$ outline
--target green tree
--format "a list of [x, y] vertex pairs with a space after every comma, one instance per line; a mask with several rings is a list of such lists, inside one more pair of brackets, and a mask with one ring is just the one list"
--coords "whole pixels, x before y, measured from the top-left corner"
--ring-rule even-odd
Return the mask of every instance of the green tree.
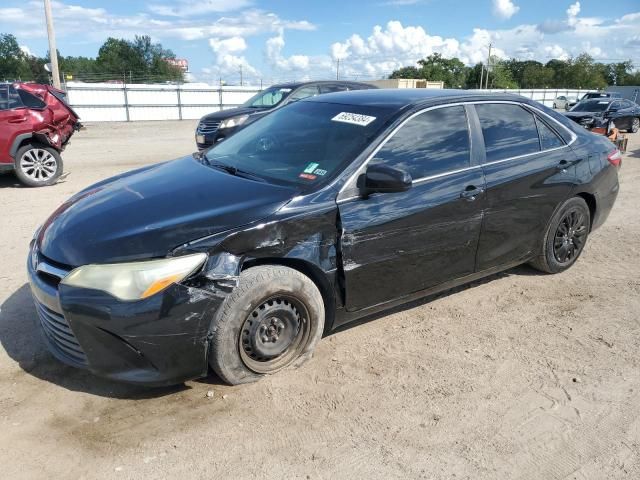
[[425, 58], [418, 61], [418, 67], [404, 67], [393, 72], [389, 78], [413, 78], [424, 79], [430, 81], [443, 81], [446, 88], [460, 88], [466, 85], [468, 69], [458, 58], [447, 59], [437, 52]]
[[16, 37], [10, 34], [0, 34], [0, 79], [14, 80], [21, 79], [31, 79], [31, 72], [28, 61], [28, 55], [21, 50]]
[[518, 84], [513, 78], [512, 74], [508, 67], [506, 62], [492, 55], [490, 64], [487, 83], [489, 88], [509, 89], [514, 88], [518, 88]]

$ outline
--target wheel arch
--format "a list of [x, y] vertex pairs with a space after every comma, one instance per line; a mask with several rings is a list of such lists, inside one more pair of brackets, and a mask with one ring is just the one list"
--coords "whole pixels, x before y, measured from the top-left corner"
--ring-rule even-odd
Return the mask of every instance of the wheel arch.
[[325, 335], [332, 329], [335, 317], [336, 301], [334, 290], [326, 274], [316, 265], [308, 261], [296, 258], [276, 257], [267, 257], [265, 258], [257, 258], [245, 260], [242, 264], [241, 271], [249, 269], [256, 266], [269, 265], [279, 265], [288, 267], [298, 271], [309, 278], [317, 287], [324, 301], [325, 313]]
[[585, 192], [581, 192], [576, 194], [576, 196], [581, 198], [585, 200], [589, 209], [590, 215], [590, 230], [593, 226], [596, 214], [597, 210], [597, 205], [596, 196], [591, 193]]
[[28, 133], [20, 134], [16, 136], [12, 143], [9, 153], [14, 160], [18, 150], [25, 145], [32, 142], [33, 136], [33, 132]]

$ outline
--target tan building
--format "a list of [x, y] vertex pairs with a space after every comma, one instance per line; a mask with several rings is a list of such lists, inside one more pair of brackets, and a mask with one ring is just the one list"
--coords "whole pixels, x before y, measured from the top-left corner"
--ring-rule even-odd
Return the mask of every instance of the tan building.
[[422, 79], [384, 79], [382, 80], [376, 80], [366, 82], [381, 88], [421, 88], [440, 89], [444, 88], [444, 83], [441, 81], [429, 81]]

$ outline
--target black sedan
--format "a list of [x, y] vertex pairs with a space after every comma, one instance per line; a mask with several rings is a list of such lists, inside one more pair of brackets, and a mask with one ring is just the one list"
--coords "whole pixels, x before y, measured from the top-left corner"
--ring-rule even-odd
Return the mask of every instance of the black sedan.
[[242, 128], [273, 110], [280, 108], [292, 102], [317, 95], [336, 92], [378, 88], [370, 84], [348, 81], [315, 81], [311, 82], [296, 82], [274, 85], [256, 94], [239, 107], [223, 110], [209, 114], [201, 118], [196, 129], [195, 136], [197, 148], [201, 150], [208, 148], [218, 142], [223, 140]]
[[608, 129], [612, 123], [619, 129], [629, 132], [636, 133], [640, 128], [640, 105], [628, 100], [603, 98], [599, 99], [585, 100], [580, 102], [568, 112], [564, 114], [572, 120], [587, 129], [600, 128]]
[[548, 108], [522, 97], [443, 90], [372, 90], [330, 94], [296, 102], [258, 120], [206, 152], [130, 172], [89, 187], [63, 203], [35, 233], [26, 266], [41, 325], [50, 350], [59, 360], [109, 378], [150, 385], [172, 384], [207, 375], [209, 367], [230, 384], [251, 382], [309, 358], [322, 335], [366, 315], [525, 263], [547, 273], [563, 272], [578, 259], [591, 232], [604, 223], [617, 197], [620, 154], [604, 137], [595, 136]]

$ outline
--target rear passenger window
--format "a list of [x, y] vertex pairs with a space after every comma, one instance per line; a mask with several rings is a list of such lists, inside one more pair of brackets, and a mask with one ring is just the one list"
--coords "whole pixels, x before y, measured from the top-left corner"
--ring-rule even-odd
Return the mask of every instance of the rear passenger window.
[[546, 150], [560, 147], [564, 146], [564, 143], [558, 135], [540, 119], [536, 117], [536, 121], [538, 128], [538, 133], [540, 138], [540, 142], [542, 150]]
[[463, 106], [456, 106], [435, 109], [420, 114], [406, 122], [391, 138], [378, 153], [372, 163], [383, 163], [409, 172], [414, 180], [444, 173], [467, 167], [470, 163], [470, 142], [466, 114]]
[[522, 107], [512, 104], [478, 104], [475, 106], [482, 128], [486, 151], [487, 162], [496, 161], [533, 153], [540, 151], [540, 144], [534, 116]]
[[19, 97], [24, 105], [29, 108], [38, 109], [44, 108], [46, 106], [45, 102], [33, 95], [27, 92], [20, 90], [18, 90]]

